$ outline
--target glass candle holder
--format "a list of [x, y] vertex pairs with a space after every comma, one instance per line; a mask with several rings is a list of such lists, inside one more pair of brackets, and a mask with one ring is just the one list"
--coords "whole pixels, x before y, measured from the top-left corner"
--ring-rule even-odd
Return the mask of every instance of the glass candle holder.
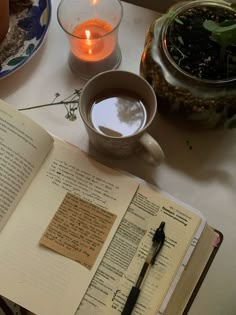
[[58, 22], [67, 35], [70, 46], [70, 50], [68, 60], [71, 70], [79, 75], [82, 79], [87, 80], [99, 73], [108, 70], [114, 69], [118, 67], [121, 61], [121, 52], [118, 41], [118, 30], [123, 14], [123, 8], [120, 0], [62, 0], [58, 7], [57, 14]]

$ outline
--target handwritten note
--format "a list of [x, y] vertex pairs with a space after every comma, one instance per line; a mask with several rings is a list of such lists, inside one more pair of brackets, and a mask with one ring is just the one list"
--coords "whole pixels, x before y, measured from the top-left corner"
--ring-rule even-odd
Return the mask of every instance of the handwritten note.
[[92, 204], [79, 198], [71, 193], [67, 193], [63, 201], [40, 240], [40, 244], [41, 244], [63, 255], [80, 263], [87, 268], [91, 269], [101, 249], [112, 226], [117, 216]]

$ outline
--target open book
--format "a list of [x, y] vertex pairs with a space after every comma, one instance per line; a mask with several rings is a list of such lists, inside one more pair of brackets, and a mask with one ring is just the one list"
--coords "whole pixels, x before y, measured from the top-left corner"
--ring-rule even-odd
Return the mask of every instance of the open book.
[[[0, 294], [38, 315], [58, 315], [112, 314], [119, 314], [123, 307], [130, 289], [135, 282], [143, 260], [151, 245], [151, 236], [162, 220], [166, 222], [165, 230], [166, 238], [162, 251], [147, 277], [133, 314], [177, 314], [176, 309], [181, 315], [189, 301], [218, 240], [219, 234], [209, 227], [201, 213], [151, 186], [123, 173], [105, 166], [95, 161], [76, 147], [54, 138], [39, 126], [0, 100], [0, 283]], [[46, 229], [69, 194], [79, 198], [115, 218], [91, 267], [87, 268], [82, 264], [40, 244], [40, 240]], [[84, 213], [85, 223], [83, 228], [94, 223], [93, 219]], [[75, 226], [76, 221], [67, 223], [72, 230], [79, 231], [81, 227]], [[58, 229], [51, 237], [58, 238], [62, 233]], [[89, 231], [84, 231], [83, 237], [88, 240]], [[74, 240], [67, 237], [66, 245]]]

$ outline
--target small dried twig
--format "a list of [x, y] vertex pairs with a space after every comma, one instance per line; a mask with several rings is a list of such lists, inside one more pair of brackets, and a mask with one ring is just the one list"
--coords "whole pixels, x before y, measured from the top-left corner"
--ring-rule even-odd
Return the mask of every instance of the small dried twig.
[[19, 111], [24, 111], [29, 110], [46, 107], [58, 105], [64, 105], [66, 110], [66, 114], [65, 116], [68, 120], [72, 121], [76, 120], [77, 116], [76, 115], [76, 111], [78, 110], [79, 106], [79, 101], [82, 89], [75, 89], [74, 93], [70, 95], [64, 99], [60, 101], [56, 101], [60, 95], [59, 93], [56, 93], [54, 98], [52, 102], [50, 103], [33, 106], [24, 108], [20, 108]]

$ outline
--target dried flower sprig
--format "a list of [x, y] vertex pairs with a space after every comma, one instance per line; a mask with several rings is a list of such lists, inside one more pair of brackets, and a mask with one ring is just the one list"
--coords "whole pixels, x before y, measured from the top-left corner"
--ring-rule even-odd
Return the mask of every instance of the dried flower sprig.
[[79, 101], [82, 90], [83, 89], [75, 89], [74, 93], [70, 95], [64, 99], [56, 102], [60, 96], [61, 95], [57, 92], [52, 102], [51, 103], [38, 105], [24, 108], [20, 108], [19, 111], [24, 111], [34, 109], [51, 106], [60, 105], [64, 105], [66, 110], [66, 113], [65, 118], [71, 121], [73, 121], [77, 119], [76, 111], [78, 110], [79, 106]]

